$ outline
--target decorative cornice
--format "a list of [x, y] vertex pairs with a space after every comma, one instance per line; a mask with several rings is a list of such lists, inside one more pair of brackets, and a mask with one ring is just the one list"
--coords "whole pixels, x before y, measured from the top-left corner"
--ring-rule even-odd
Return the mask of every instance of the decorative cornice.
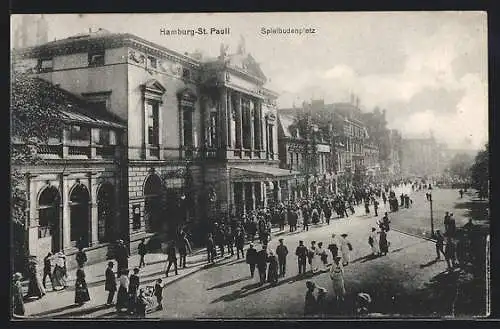
[[37, 46], [14, 51], [14, 56], [18, 56], [22, 58], [26, 58], [46, 56], [50, 57], [55, 56], [86, 52], [96, 49], [110, 49], [124, 47], [128, 47], [165, 59], [187, 65], [195, 69], [199, 68], [201, 63], [194, 59], [188, 57], [169, 49], [131, 34], [111, 34], [106, 36], [77, 39], [66, 39]]

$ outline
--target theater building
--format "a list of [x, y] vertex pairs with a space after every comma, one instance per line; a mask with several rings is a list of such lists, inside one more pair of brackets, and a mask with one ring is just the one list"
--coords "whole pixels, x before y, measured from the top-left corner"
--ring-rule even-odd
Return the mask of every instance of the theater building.
[[279, 169], [276, 102], [277, 94], [265, 87], [266, 78], [256, 61], [246, 50], [243, 41], [231, 55], [223, 44], [218, 58], [206, 58], [199, 54], [182, 54], [153, 43], [131, 34], [113, 33], [100, 29], [71, 37], [15, 51], [15, 67], [60, 87], [64, 90], [86, 100], [98, 111], [115, 115], [125, 125], [126, 131], [123, 141], [125, 150], [123, 157], [125, 173], [120, 183], [125, 195], [116, 210], [127, 224], [127, 230], [121, 231], [121, 237], [129, 241], [132, 251], [141, 239], [160, 234], [172, 237], [179, 225], [186, 224], [197, 241], [204, 241], [208, 221], [239, 214], [287, 198], [282, 188], [292, 176], [291, 171]]

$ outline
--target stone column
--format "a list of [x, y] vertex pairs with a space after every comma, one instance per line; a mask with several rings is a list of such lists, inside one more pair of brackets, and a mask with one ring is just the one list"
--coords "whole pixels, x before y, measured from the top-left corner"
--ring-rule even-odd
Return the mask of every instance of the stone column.
[[250, 132], [250, 136], [246, 136], [246, 138], [250, 138], [250, 143], [251, 157], [253, 157], [253, 151], [255, 147], [254, 139], [255, 134], [254, 118], [255, 113], [254, 111], [256, 110], [254, 104], [252, 100], [250, 104], [251, 108], [251, 112], [249, 116], [248, 117], [248, 123]]
[[63, 246], [64, 249], [71, 248], [71, 235], [70, 237], [71, 227], [70, 209], [69, 202], [69, 191], [70, 189], [68, 179], [68, 174], [63, 174], [61, 178], [62, 180], [62, 185], [61, 192], [62, 200], [61, 200], [63, 208], [63, 213], [61, 218], [62, 224]]
[[281, 202], [281, 190], [280, 181], [276, 181], [275, 183], [276, 185], [275, 187], [277, 191], [277, 200], [276, 200], [278, 203]]
[[242, 188], [242, 196], [243, 210], [243, 214], [246, 214], [246, 183], [242, 182], [241, 184]]
[[89, 245], [93, 246], [99, 243], [98, 238], [98, 216], [97, 193], [98, 184], [97, 181], [96, 173], [89, 173], [88, 177], [90, 196], [90, 205], [91, 209], [90, 214], [90, 229], [91, 231]]
[[267, 207], [267, 189], [266, 182], [261, 182], [261, 193], [263, 202], [263, 206], [266, 207]]
[[218, 126], [220, 127], [220, 136], [221, 134], [219, 147], [223, 148], [229, 145], [229, 141], [228, 137], [229, 135], [227, 127], [228, 118], [229, 118], [227, 114], [227, 92], [226, 88], [222, 87], [220, 97], [219, 103], [220, 101], [220, 105], [219, 118], [220, 118]]
[[234, 147], [233, 143], [232, 120], [232, 110], [231, 93], [226, 91], [226, 95], [225, 100], [227, 109], [227, 113], [226, 117], [227, 119], [226, 123], [227, 135], [227, 144], [229, 149], [233, 148]]
[[255, 210], [256, 209], [256, 205], [255, 190], [255, 183], [254, 182], [250, 183], [251, 185], [251, 189], [252, 205], [252, 210]]
[[237, 112], [236, 133], [236, 144], [240, 146], [238, 147], [243, 150], [243, 144], [242, 123], [242, 105], [241, 94], [237, 92], [236, 97], [236, 107]]

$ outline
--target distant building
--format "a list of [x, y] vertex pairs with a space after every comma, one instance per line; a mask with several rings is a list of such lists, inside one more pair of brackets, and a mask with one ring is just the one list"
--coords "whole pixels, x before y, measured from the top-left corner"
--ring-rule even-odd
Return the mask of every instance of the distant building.
[[433, 177], [441, 174], [444, 168], [443, 166], [442, 155], [443, 150], [432, 136], [428, 138], [402, 139], [402, 148], [401, 169], [403, 176], [408, 177], [416, 176], [419, 177]]
[[[287, 169], [301, 173], [294, 175], [295, 181], [291, 180], [289, 185], [290, 198], [294, 200], [298, 197], [302, 197], [322, 191], [332, 191], [331, 149], [330, 144], [318, 135], [308, 136], [301, 134], [297, 123], [298, 113], [301, 109], [280, 109], [278, 112], [278, 123], [279, 121], [278, 135], [280, 164], [281, 168]], [[311, 131], [315, 128], [311, 126]]]

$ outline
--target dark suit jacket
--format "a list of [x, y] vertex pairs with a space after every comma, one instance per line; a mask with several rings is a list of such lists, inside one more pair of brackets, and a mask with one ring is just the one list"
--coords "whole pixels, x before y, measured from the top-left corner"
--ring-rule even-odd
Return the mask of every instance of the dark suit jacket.
[[116, 291], [117, 287], [116, 289], [117, 284], [115, 275], [112, 269], [108, 268], [107, 267], [105, 274], [106, 279], [105, 282], [105, 290], [108, 291]]

